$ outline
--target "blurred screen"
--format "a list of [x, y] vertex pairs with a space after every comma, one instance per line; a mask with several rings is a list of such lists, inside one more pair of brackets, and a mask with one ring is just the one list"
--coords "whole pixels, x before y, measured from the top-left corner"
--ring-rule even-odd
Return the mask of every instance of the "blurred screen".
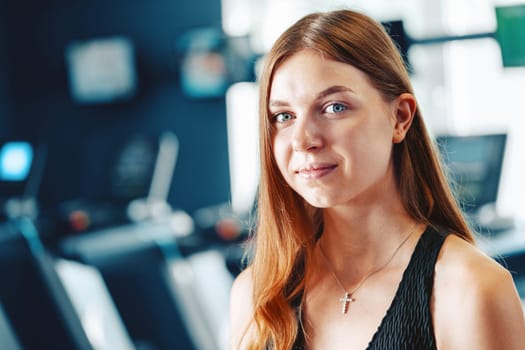
[[468, 212], [474, 212], [486, 204], [495, 203], [497, 199], [506, 142], [506, 134], [491, 134], [487, 135], [480, 135], [458, 136], [449, 135], [437, 137], [437, 143], [449, 176], [458, 199], [464, 210]]
[[28, 189], [29, 180], [31, 176], [34, 160], [34, 149], [30, 143], [23, 141], [7, 141], [0, 144], [0, 201], [25, 195]]
[[22, 181], [27, 178], [30, 170], [33, 158], [33, 149], [29, 143], [20, 141], [21, 142], [8, 142], [1, 146], [0, 153], [0, 181]]
[[137, 83], [136, 78], [134, 52], [131, 41], [122, 37], [112, 37], [108, 38], [94, 39], [83, 42], [76, 42], [70, 43], [66, 50], [66, 60], [68, 69], [71, 95], [76, 102], [83, 103], [105, 103], [132, 97], [135, 93]]

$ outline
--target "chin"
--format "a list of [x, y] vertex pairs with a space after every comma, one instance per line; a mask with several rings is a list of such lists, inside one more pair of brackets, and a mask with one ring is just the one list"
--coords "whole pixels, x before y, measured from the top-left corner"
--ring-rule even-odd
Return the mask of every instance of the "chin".
[[295, 191], [306, 202], [313, 207], [321, 209], [325, 208], [329, 208], [335, 206], [340, 205], [344, 199], [339, 192], [331, 189], [323, 188], [311, 188], [307, 189], [303, 189], [300, 193], [296, 188]]
[[326, 208], [328, 208], [334, 206], [334, 203], [331, 201], [324, 198], [313, 198], [303, 197], [305, 201], [313, 207], [321, 209]]

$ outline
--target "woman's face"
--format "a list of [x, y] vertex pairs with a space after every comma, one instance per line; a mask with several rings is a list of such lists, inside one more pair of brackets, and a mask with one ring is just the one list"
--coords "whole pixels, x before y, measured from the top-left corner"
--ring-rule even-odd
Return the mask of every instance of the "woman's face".
[[305, 50], [297, 53], [282, 63], [275, 72], [271, 87], [268, 107], [273, 128], [273, 153], [280, 172], [290, 186], [308, 202], [315, 207], [325, 208], [356, 203], [366, 203], [379, 199], [387, 193], [388, 186], [395, 186], [392, 157], [392, 148], [396, 127], [397, 100], [388, 103], [370, 83], [364, 73], [350, 65], [326, 59], [314, 51]]

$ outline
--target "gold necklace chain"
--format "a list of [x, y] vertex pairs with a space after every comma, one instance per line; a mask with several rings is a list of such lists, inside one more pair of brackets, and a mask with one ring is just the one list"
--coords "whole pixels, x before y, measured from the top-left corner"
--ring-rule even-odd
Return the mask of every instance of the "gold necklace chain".
[[325, 254], [319, 240], [319, 249], [322, 256], [326, 264], [334, 279], [344, 292], [345, 293], [343, 297], [338, 300], [342, 303], [342, 314], [346, 314], [348, 310], [349, 303], [357, 300], [353, 296], [359, 289], [363, 285], [366, 280], [372, 276], [386, 267], [393, 259], [401, 248], [416, 231], [416, 227], [418, 226], [418, 222], [410, 228], [409, 232], [406, 236], [397, 247], [392, 254], [388, 260], [377, 268], [368, 273], [358, 284], [351, 292], [348, 292], [338, 277], [336, 273]]

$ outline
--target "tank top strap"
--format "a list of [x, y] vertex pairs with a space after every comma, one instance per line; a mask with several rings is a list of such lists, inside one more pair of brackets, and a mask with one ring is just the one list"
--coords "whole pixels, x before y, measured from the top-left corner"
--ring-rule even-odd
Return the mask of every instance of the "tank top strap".
[[382, 350], [389, 349], [419, 350], [436, 349], [430, 304], [434, 282], [435, 265], [442, 246], [448, 234], [437, 230], [429, 226], [421, 236], [413, 252], [408, 265], [404, 272], [396, 294], [385, 316], [369, 344], [368, 349]]
[[[418, 241], [403, 275], [393, 300], [376, 332], [368, 345], [367, 350], [437, 350], [434, 334], [430, 304], [434, 282], [435, 265], [442, 246], [448, 234], [428, 226]], [[292, 305], [295, 310], [299, 323], [297, 338], [292, 350], [301, 350], [305, 348], [305, 336], [300, 325], [300, 303], [302, 294], [293, 301]]]

